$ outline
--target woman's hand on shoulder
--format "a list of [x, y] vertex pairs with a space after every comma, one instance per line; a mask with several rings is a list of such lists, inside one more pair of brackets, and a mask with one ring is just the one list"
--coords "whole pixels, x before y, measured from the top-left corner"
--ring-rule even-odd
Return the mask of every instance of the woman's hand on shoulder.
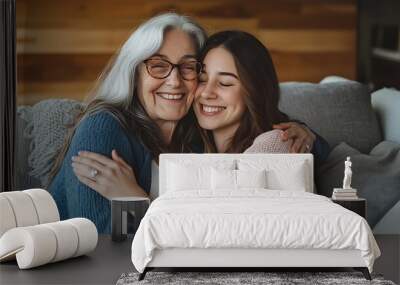
[[111, 199], [115, 197], [136, 196], [142, 196], [147, 197], [147, 195], [138, 184], [132, 167], [128, 164], [117, 154], [116, 150], [113, 150], [111, 155], [112, 159], [97, 153], [86, 151], [80, 151], [77, 156], [72, 156], [72, 168], [79, 181], [91, 188], [107, 199]]
[[306, 126], [296, 122], [287, 122], [274, 125], [273, 124], [273, 128], [282, 130], [283, 132], [281, 136], [282, 141], [292, 140], [292, 144], [290, 148], [290, 153], [306, 153], [311, 152], [314, 142], [316, 138], [315, 134]]

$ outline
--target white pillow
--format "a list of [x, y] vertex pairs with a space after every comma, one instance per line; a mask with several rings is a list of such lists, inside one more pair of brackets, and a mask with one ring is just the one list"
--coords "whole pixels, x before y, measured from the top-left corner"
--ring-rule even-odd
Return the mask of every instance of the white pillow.
[[168, 191], [183, 191], [193, 189], [209, 189], [211, 184], [210, 183], [211, 167], [205, 167], [207, 166], [199, 167], [194, 166], [190, 167], [180, 164], [172, 163], [172, 161], [169, 165], [168, 170], [167, 187]]
[[236, 190], [236, 170], [224, 169], [217, 169], [212, 167], [211, 170], [211, 189], [215, 190], [220, 189]]
[[200, 190], [211, 190], [211, 168], [222, 169], [234, 169], [237, 163], [233, 160], [216, 160], [215, 162], [209, 161], [194, 160], [180, 159], [175, 159], [177, 160], [167, 162], [166, 190], [171, 191]]
[[301, 191], [306, 192], [309, 186], [307, 171], [307, 166], [304, 161], [299, 163], [294, 163], [291, 168], [285, 171], [281, 171], [277, 169], [268, 172], [267, 176], [268, 182], [268, 186], [272, 189], [278, 189], [294, 191]]
[[266, 177], [266, 173], [265, 169], [259, 170], [239, 170], [219, 169], [211, 168], [211, 188], [214, 190], [223, 189], [238, 190], [241, 188], [266, 188], [267, 184]]
[[241, 170], [255, 170], [266, 169], [266, 178], [267, 186], [266, 188], [274, 190], [306, 191], [308, 190], [311, 191], [312, 187], [310, 179], [310, 170], [306, 161], [300, 161], [276, 160], [273, 164], [266, 161], [258, 160], [238, 160], [238, 168]]
[[264, 169], [260, 170], [236, 170], [236, 175], [237, 187], [240, 188], [267, 188], [267, 171]]

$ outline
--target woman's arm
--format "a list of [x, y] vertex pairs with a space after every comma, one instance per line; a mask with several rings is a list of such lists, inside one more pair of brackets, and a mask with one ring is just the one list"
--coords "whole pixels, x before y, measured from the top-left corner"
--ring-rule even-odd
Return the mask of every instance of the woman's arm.
[[298, 122], [292, 121], [294, 122], [287, 122], [274, 125], [273, 126], [274, 129], [279, 129], [283, 131], [282, 135], [281, 137], [283, 141], [292, 140], [292, 144], [290, 150], [291, 153], [300, 153], [311, 152], [316, 138], [315, 134], [305, 125]]
[[[89, 117], [83, 120], [76, 130], [66, 155], [63, 162], [62, 167], [52, 183], [50, 191], [56, 193], [62, 191], [64, 198], [55, 202], [65, 204], [58, 206], [66, 209], [66, 218], [79, 217], [85, 217], [93, 221], [96, 225], [99, 232], [110, 232], [110, 201], [98, 193], [79, 181], [78, 177], [74, 173], [71, 165], [73, 156], [77, 156], [79, 151], [89, 151], [101, 154], [106, 156], [110, 154], [113, 149], [117, 150], [120, 155], [124, 157], [133, 168], [136, 174], [138, 168], [142, 167], [141, 162], [140, 154], [134, 153], [129, 138], [117, 120], [111, 115], [105, 112], [100, 112]], [[135, 147], [136, 153], [138, 148]]]
[[316, 168], [324, 162], [326, 161], [331, 150], [331, 149], [327, 141], [322, 137], [318, 134], [316, 132], [312, 131], [315, 135], [316, 136], [316, 140], [314, 142], [313, 147], [311, 152], [314, 156], [315, 160], [315, 166]]
[[286, 123], [277, 124], [273, 126], [276, 129], [280, 129], [284, 131], [282, 134], [282, 140], [285, 141], [292, 139], [293, 141], [291, 148], [291, 152], [296, 153], [310, 152], [314, 155], [315, 161], [315, 165], [319, 165], [325, 161], [329, 155], [330, 149], [329, 145], [326, 140], [314, 131], [312, 130], [306, 125], [300, 122], [284, 122]]
[[282, 139], [283, 130], [271, 130], [271, 131], [265, 132], [256, 137], [252, 145], [243, 152], [246, 153], [290, 153], [290, 150], [292, 143], [291, 139], [284, 141]]

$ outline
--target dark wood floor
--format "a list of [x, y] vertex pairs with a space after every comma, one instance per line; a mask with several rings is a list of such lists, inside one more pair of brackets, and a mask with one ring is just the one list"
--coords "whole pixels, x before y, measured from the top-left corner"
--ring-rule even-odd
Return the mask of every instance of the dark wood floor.
[[[19, 284], [100, 284], [115, 284], [121, 274], [125, 272], [130, 272], [134, 271], [130, 256], [132, 238], [120, 243], [114, 243], [109, 236], [100, 236], [98, 246], [96, 250], [88, 255], [27, 270], [19, 270], [15, 261], [0, 264], [0, 285], [10, 284], [14, 285]], [[374, 273], [378, 273], [383, 274], [385, 278], [399, 284], [400, 278], [400, 235], [377, 235], [376, 239], [383, 255], [375, 262]], [[353, 269], [347, 268], [326, 268], [320, 271], [348, 271]], [[318, 271], [318, 269], [307, 268], [306, 271]], [[290, 271], [303, 270], [299, 268], [290, 270]], [[275, 267], [274, 271], [278, 271]]]

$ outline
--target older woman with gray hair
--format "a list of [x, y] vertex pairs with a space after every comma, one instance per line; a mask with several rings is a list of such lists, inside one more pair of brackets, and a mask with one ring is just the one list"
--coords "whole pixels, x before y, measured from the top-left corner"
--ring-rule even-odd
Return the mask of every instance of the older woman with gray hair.
[[[62, 219], [77, 217], [87, 217], [95, 223], [99, 232], [110, 232], [110, 202], [105, 197], [112, 197], [114, 192], [126, 196], [148, 196], [151, 184], [151, 165], [154, 158], [157, 160], [159, 154], [165, 152], [191, 152], [190, 145], [185, 138], [189, 137], [186, 126], [194, 121], [188, 116], [182, 121], [191, 106], [197, 85], [197, 78], [202, 66], [197, 60], [197, 55], [207, 37], [204, 30], [189, 18], [171, 13], [167, 13], [151, 19], [141, 25], [128, 39], [100, 77], [91, 100], [86, 107], [65, 143], [54, 166], [49, 190], [56, 202]], [[80, 151], [88, 151], [101, 159], [94, 162], [87, 158], [81, 158], [79, 163], [75, 163]], [[111, 155], [112, 159], [104, 160]]]

